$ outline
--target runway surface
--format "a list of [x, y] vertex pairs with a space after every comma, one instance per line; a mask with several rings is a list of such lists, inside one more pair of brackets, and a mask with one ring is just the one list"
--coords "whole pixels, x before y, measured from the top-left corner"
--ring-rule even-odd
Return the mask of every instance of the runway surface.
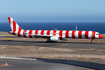
[[[101, 49], [105, 49], [105, 43], [94, 43], [90, 44], [92, 43], [80, 42], [74, 42], [64, 41], [54, 42], [50, 42], [48, 43], [44, 41], [34, 40], [33, 39], [28, 41], [24, 40], [14, 40], [10, 41], [6, 40], [0, 40], [0, 45], [5, 45], [16, 46], [14, 45], [18, 46], [22, 45], [20, 46], [37, 46], [50, 47], [58, 47], [71, 48], [92, 48]], [[21, 38], [19, 37], [15, 37], [17, 36], [9, 37], [10, 36], [4, 38]]]
[[6, 62], [11, 66], [8, 66], [4, 67], [6, 66], [0, 67], [0, 70], [95, 70], [93, 69], [85, 68], [76, 66], [63, 64], [55, 63], [50, 63], [39, 61], [29, 61], [15, 60], [10, 60], [4, 59], [0, 59], [0, 63], [5, 63]]
[[37, 46], [50, 47], [58, 47], [71, 48], [92, 48], [101, 49], [105, 49], [105, 43], [92, 43], [94, 44], [84, 42], [80, 43], [82, 42], [57, 42], [47, 43], [44, 41], [35, 41], [37, 40], [30, 41], [16, 40], [9, 41], [7, 40], [0, 40], [0, 46], [6, 45], [13, 46]]

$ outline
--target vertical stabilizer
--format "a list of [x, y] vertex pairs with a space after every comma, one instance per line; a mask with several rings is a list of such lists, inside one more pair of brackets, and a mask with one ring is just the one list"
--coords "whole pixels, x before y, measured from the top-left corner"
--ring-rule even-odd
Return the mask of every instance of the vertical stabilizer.
[[21, 31], [22, 30], [18, 24], [14, 21], [12, 17], [8, 17], [9, 22], [11, 29], [13, 32], [17, 31]]

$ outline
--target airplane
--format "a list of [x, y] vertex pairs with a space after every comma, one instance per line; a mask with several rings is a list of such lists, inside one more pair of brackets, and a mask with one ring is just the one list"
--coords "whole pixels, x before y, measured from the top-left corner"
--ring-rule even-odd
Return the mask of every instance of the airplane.
[[68, 40], [72, 38], [73, 39], [91, 39], [91, 44], [92, 42], [92, 40], [96, 39], [100, 39], [103, 38], [102, 34], [101, 36], [99, 32], [91, 31], [79, 31], [78, 32], [77, 27], [76, 25], [76, 30], [56, 30], [58, 29], [52, 30], [25, 30], [20, 27], [13, 19], [12, 17], [8, 17], [9, 23], [12, 31], [8, 32], [11, 34], [16, 35], [20, 37], [31, 38], [45, 38], [48, 40], [45, 42], [54, 42], [52, 41], [56, 42], [62, 40]]

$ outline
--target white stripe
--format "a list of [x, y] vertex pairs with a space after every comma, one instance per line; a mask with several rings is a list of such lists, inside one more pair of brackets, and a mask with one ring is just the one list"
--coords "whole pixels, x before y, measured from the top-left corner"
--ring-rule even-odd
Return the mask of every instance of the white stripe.
[[13, 19], [11, 17], [10, 21], [11, 19], [11, 28], [13, 32]]
[[66, 35], [66, 31], [63, 31], [62, 35], [62, 39], [63, 38], [67, 37], [64, 35]]
[[69, 38], [72, 38], [72, 31], [69, 31]]
[[27, 32], [26, 37], [29, 38], [29, 30], [28, 31], [27, 29], [26, 34]]
[[32, 37], [33, 38], [35, 38], [35, 36], [33, 36], [35, 34], [35, 30], [32, 30], [32, 35], [33, 33]]
[[96, 31], [95, 34], [95, 38], [98, 39], [99, 39], [99, 35], [96, 35]]
[[82, 31], [82, 39], [85, 39], [85, 31]]
[[15, 32], [18, 37], [18, 31], [15, 31]]
[[75, 38], [78, 39], [79, 37], [78, 36], [78, 32], [80, 31], [76, 31], [75, 34]]
[[23, 30], [21, 30], [20, 33], [21, 37], [23, 37]]
[[47, 31], [49, 30], [44, 30], [44, 35], [47, 35]]
[[53, 36], [53, 30], [51, 30], [50, 33], [51, 36]]
[[57, 30], [56, 32], [56, 36], [59, 36], [59, 32], [61, 31]]
[[88, 38], [91, 39], [92, 37], [92, 31], [89, 31]]
[[38, 30], [38, 35], [41, 35], [41, 31], [43, 30]]
[[19, 27], [16, 22], [16, 31], [20, 30], [19, 29]]

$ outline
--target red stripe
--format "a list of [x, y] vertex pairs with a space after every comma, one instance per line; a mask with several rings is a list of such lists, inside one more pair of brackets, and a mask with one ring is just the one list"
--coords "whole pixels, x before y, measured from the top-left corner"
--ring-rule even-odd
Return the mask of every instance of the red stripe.
[[38, 30], [36, 30], [35, 32], [36, 36], [38, 34]]
[[22, 30], [19, 26], [19, 31], [21, 31]]
[[9, 16], [8, 19], [9, 23], [11, 26], [10, 18]]
[[18, 29], [18, 36], [21, 37], [20, 33], [22, 29], [19, 27], [18, 26], [19, 31]]
[[13, 19], [13, 31], [16, 31], [16, 23]]
[[92, 31], [92, 39], [95, 39], [95, 31]]
[[77, 31], [72, 31], [72, 38], [75, 38], [75, 32]]
[[88, 39], [88, 35], [89, 31], [85, 31], [85, 38]]
[[[36, 30], [35, 33], [35, 35], [39, 34], [38, 33], [38, 30]], [[36, 36], [35, 37], [35, 38], [39, 38]]]
[[[23, 36], [26, 37], [26, 35], [23, 31]], [[23, 30], [26, 32], [28, 30]]]
[[32, 33], [32, 30], [30, 30], [29, 33], [29, 37], [32, 38], [32, 34], [31, 36]]
[[66, 31], [65, 37], [68, 38], [69, 38], [69, 31]]
[[15, 35], [15, 31], [12, 31], [13, 35]]
[[78, 36], [81, 40], [82, 36], [82, 31], [79, 31], [78, 34]]
[[41, 33], [41, 35], [44, 35], [44, 30], [42, 30]]
[[12, 35], [15, 35], [16, 28], [16, 24], [14, 20], [13, 21], [13, 32], [14, 34]]
[[54, 30], [53, 32], [53, 36], [57, 36], [56, 35], [57, 30]]
[[22, 31], [18, 31], [18, 36], [21, 37], [20, 32]]
[[62, 35], [63, 31], [59, 31], [60, 40], [62, 37]]
[[48, 30], [47, 33], [47, 35], [50, 35], [50, 30]]

